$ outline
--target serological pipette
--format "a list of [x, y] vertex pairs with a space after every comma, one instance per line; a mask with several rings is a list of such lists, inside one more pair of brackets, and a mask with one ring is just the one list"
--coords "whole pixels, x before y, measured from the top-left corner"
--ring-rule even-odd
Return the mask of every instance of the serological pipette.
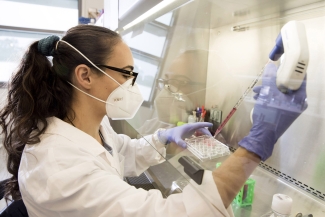
[[243, 100], [247, 95], [253, 88], [255, 86], [263, 72], [266, 65], [262, 68], [262, 70], [261, 71], [245, 91], [244, 93], [239, 99], [230, 112], [225, 119], [217, 129], [214, 135], [215, 138], [221, 131], [226, 124], [236, 111], [242, 102]]

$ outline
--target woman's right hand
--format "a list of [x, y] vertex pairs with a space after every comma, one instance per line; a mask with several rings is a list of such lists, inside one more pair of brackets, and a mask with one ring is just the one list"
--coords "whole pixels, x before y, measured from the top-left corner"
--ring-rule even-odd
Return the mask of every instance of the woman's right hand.
[[269, 63], [265, 68], [262, 79], [262, 85], [254, 88], [256, 102], [254, 107], [253, 116], [253, 125], [248, 136], [247, 136], [239, 142], [239, 146], [240, 146], [256, 154], [262, 158], [260, 159], [264, 161], [271, 156], [275, 144], [279, 138], [299, 116], [307, 107], [306, 82], [306, 77], [298, 90], [283, 94], [277, 87], [276, 82], [277, 68], [274, 63]]

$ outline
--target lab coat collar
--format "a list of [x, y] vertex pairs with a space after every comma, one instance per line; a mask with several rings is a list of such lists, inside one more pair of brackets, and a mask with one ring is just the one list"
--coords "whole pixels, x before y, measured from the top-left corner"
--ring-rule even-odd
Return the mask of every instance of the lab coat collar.
[[71, 141], [92, 154], [92, 155], [97, 156], [102, 153], [105, 152], [105, 148], [95, 139], [91, 136], [75, 127], [65, 122], [58, 118], [54, 117], [49, 117], [51, 118], [47, 118], [48, 126], [45, 132], [45, 134], [51, 134], [60, 135]]
[[[105, 123], [104, 125], [105, 120], [103, 120], [101, 125], [100, 127], [100, 131], [102, 134], [106, 143], [112, 147], [113, 151], [113, 157], [105, 148], [105, 154], [111, 166], [115, 168], [120, 177], [123, 178], [124, 170], [123, 171], [124, 165], [125, 164], [120, 165], [120, 160], [124, 159], [124, 156], [121, 156], [117, 151], [117, 149], [114, 143], [114, 139], [107, 133], [107, 129], [104, 127]], [[104, 147], [103, 148], [104, 150]], [[121, 158], [123, 159], [120, 159]]]

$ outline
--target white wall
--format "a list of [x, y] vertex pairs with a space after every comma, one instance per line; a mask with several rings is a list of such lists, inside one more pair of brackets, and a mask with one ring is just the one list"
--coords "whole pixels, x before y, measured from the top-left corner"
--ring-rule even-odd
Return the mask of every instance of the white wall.
[[119, 2], [119, 17], [125, 13], [132, 5], [138, 1], [139, 0], [118, 0]]

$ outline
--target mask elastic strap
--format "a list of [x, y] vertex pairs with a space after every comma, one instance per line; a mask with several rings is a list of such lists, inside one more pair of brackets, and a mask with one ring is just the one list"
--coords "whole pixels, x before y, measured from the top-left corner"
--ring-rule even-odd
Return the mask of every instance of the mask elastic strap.
[[112, 104], [107, 102], [96, 97], [89, 94], [77, 87], [71, 83], [67, 81], [67, 83], [68, 83], [75, 88], [85, 94], [95, 99], [104, 103], [114, 105]]
[[88, 60], [89, 64], [90, 63], [96, 68], [104, 74], [110, 78], [114, 81], [120, 86], [123, 88], [124, 88], [123, 86], [112, 77], [106, 73], [93, 63], [84, 55], [77, 49], [73, 46], [71, 45], [67, 42], [63, 40], [59, 40], [57, 43], [58, 45], [58, 42], [63, 42], [72, 48], [76, 51], [87, 60]]

